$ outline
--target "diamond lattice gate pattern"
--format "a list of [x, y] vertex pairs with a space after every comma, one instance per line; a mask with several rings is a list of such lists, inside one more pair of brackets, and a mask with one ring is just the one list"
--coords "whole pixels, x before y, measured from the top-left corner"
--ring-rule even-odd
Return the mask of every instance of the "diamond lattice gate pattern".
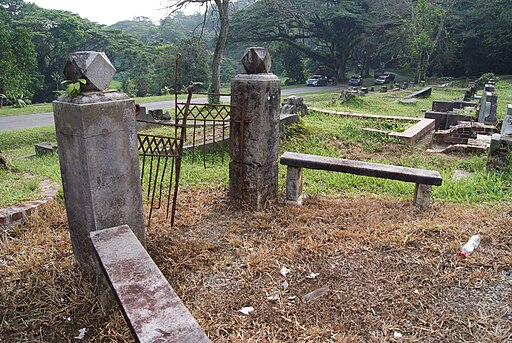
[[[236, 106], [236, 110], [232, 110], [234, 106], [223, 103], [218, 104], [208, 103], [205, 97], [220, 96], [221, 101], [229, 101], [232, 94], [193, 93], [193, 87], [189, 87], [186, 102], [175, 100], [175, 115], [173, 121], [155, 120], [154, 124], [170, 127], [174, 127], [174, 136], [143, 134], [138, 134], [139, 154], [141, 161], [141, 180], [145, 199], [150, 205], [147, 225], [149, 226], [154, 210], [165, 206], [167, 219], [174, 225], [182, 159], [184, 153], [191, 153], [192, 163], [198, 158], [202, 159], [204, 167], [217, 163], [227, 164], [230, 143], [229, 139], [231, 130], [235, 130], [242, 132], [245, 120], [245, 113], [242, 106]], [[231, 157], [241, 161], [243, 156]], [[243, 137], [240, 137], [240, 142], [235, 143], [241, 146]], [[239, 175], [237, 179], [242, 180], [244, 175]], [[243, 149], [239, 149], [239, 155], [243, 154]]]

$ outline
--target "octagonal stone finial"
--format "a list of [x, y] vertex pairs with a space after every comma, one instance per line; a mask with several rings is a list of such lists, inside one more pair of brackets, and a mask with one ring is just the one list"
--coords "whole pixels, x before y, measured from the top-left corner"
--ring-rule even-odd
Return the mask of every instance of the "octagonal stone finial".
[[82, 86], [82, 91], [102, 91], [106, 89], [112, 80], [116, 70], [104, 52], [86, 51], [72, 52], [68, 57], [68, 61], [64, 68], [64, 74], [67, 80], [74, 82], [78, 82], [78, 79], [83, 78], [87, 80], [86, 84]]
[[251, 74], [270, 73], [271, 65], [271, 56], [267, 49], [262, 47], [251, 47], [246, 50], [241, 60], [242, 63], [247, 73]]

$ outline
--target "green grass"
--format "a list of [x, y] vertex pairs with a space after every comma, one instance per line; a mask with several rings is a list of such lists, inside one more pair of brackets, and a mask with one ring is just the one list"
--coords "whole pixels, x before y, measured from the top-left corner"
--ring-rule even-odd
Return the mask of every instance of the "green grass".
[[[363, 130], [367, 128], [396, 131], [404, 130], [409, 124], [392, 120], [378, 120], [342, 117], [317, 113], [313, 113], [303, 118], [299, 124], [285, 129], [280, 144], [280, 152], [291, 151], [328, 156], [363, 160], [404, 166], [438, 170], [443, 177], [443, 186], [433, 188], [433, 198], [439, 202], [483, 203], [506, 202], [512, 200], [512, 165], [502, 171], [486, 173], [486, 155], [447, 155], [426, 153], [424, 148], [406, 144], [385, 135]], [[376, 196], [389, 196], [411, 199], [414, 191], [414, 184], [397, 181], [315, 170], [304, 170], [305, 192], [310, 195], [353, 196], [368, 194]], [[420, 101], [414, 105], [403, 105], [394, 101], [412, 92], [407, 91], [371, 94], [354, 103], [342, 105], [333, 100], [338, 94], [329, 91], [303, 95], [309, 107], [325, 108], [346, 111], [384, 115], [421, 116], [421, 109], [429, 109], [433, 99], [455, 99], [463, 94], [464, 88], [434, 88], [432, 97]], [[34, 153], [33, 144], [42, 141], [55, 142], [54, 127], [46, 127], [12, 132], [0, 132], [0, 148], [10, 161], [10, 165], [20, 171], [11, 175], [2, 174], [2, 179], [7, 180], [2, 188], [8, 189], [5, 184], [18, 184], [14, 181], [25, 171], [40, 176], [47, 176], [60, 183], [60, 173], [57, 155], [43, 157], [19, 158]], [[194, 162], [190, 153], [186, 153], [183, 159], [180, 188], [196, 186], [228, 186], [228, 157], [226, 153], [224, 164], [220, 163], [220, 154], [207, 154], [207, 168], [203, 164], [201, 154], [197, 153]], [[512, 97], [512, 81], [502, 81], [498, 83], [498, 92]], [[472, 173], [470, 177], [457, 181], [452, 178], [455, 170], [462, 170]], [[279, 188], [284, 191], [286, 167], [279, 165]], [[34, 184], [31, 180], [27, 186], [18, 186], [29, 196]]]
[[42, 103], [38, 104], [34, 104], [19, 108], [15, 108], [11, 106], [3, 106], [0, 110], [0, 117], [5, 116], [22, 115], [27, 114], [31, 114], [49, 112], [53, 112], [52, 104], [48, 103]]
[[39, 184], [39, 178], [37, 177], [28, 178], [22, 173], [9, 172], [0, 168], [0, 207], [5, 207], [13, 205], [25, 200], [28, 200], [37, 196]]
[[49, 142], [54, 143], [56, 142], [55, 131], [55, 126], [47, 126], [38, 128], [9, 131], [0, 131], [0, 151], [5, 151], [15, 149], [32, 145], [32, 150], [34, 152], [33, 145], [40, 142]]
[[387, 93], [371, 92], [365, 96], [357, 98], [357, 102], [342, 104], [338, 101], [339, 93], [325, 92], [300, 95], [304, 97], [304, 101], [312, 107], [338, 111], [346, 111], [369, 114], [395, 116], [418, 117], [423, 117], [423, 110], [432, 108], [432, 100], [454, 100], [461, 97], [464, 94], [465, 88], [433, 88], [431, 97], [424, 99], [418, 99], [418, 102], [410, 104], [404, 104], [399, 102], [399, 100], [409, 95], [420, 88], [417, 88], [398, 91], [388, 91]]
[[[345, 118], [330, 115], [312, 114], [305, 117], [303, 126], [299, 129], [291, 129], [294, 134], [287, 134], [287, 138], [281, 143], [280, 151], [290, 151], [334, 157], [338, 157], [354, 159], [351, 154], [362, 155], [367, 161], [411, 167], [438, 170], [443, 177], [443, 186], [433, 188], [433, 198], [438, 201], [453, 202], [466, 202], [473, 203], [510, 201], [512, 197], [512, 165], [505, 171], [486, 173], [486, 156], [466, 155], [457, 156], [426, 153], [423, 149], [400, 143], [380, 134], [363, 131], [367, 124], [363, 119]], [[391, 180], [316, 170], [304, 170], [304, 185], [306, 193], [311, 195], [342, 194], [353, 194], [390, 195], [411, 198], [414, 191], [414, 184]], [[469, 178], [457, 181], [452, 178], [456, 169], [474, 173]], [[283, 185], [286, 172], [285, 166], [280, 166], [280, 184]], [[397, 154], [386, 154], [393, 146]]]
[[24, 147], [22, 148], [15, 149], [4, 154], [8, 158], [10, 167], [11, 167], [15, 170], [41, 176], [46, 176], [59, 183], [61, 182], [59, 162], [58, 154], [53, 154], [41, 156], [34, 156], [34, 147]]

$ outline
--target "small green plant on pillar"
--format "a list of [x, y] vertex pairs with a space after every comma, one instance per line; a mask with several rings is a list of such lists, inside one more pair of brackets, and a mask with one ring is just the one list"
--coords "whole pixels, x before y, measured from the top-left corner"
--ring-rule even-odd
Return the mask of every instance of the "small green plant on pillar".
[[67, 84], [65, 93], [73, 97], [75, 97], [81, 94], [81, 85], [85, 85], [88, 81], [85, 79], [81, 78], [76, 81], [78, 82], [72, 82], [68, 80], [63, 81], [62, 84]]

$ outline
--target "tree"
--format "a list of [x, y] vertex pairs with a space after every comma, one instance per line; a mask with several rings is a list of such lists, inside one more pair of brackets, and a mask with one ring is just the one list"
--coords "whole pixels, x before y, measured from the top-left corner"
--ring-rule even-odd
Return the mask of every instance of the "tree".
[[410, 16], [404, 20], [404, 28], [408, 39], [410, 55], [413, 61], [416, 61], [416, 72], [415, 81], [418, 82], [425, 79], [426, 74], [430, 65], [432, 57], [445, 33], [445, 23], [448, 11], [447, 7], [451, 6], [451, 0], [441, 0], [441, 4], [435, 1], [425, 0], [418, 0], [415, 4], [411, 1], [409, 5], [411, 9]]
[[179, 87], [187, 86], [192, 82], [201, 82], [207, 85], [209, 71], [208, 60], [209, 56], [203, 43], [197, 38], [187, 38], [178, 41], [176, 44], [171, 44], [159, 47], [159, 52], [155, 62], [155, 88], [161, 89], [165, 87], [174, 88], [175, 82], [175, 60], [178, 53], [188, 57], [180, 59], [180, 66], [178, 73]]
[[505, 0], [458, 0], [455, 5], [449, 17], [450, 26], [448, 28], [450, 36], [454, 41], [454, 45], [457, 49], [457, 57], [450, 67], [452, 71], [456, 67], [458, 73], [476, 76], [486, 72], [491, 72], [503, 74], [512, 74], [512, 64], [508, 62], [512, 60], [512, 23], [512, 2]]
[[[218, 35], [213, 56], [212, 67], [212, 85], [213, 93], [220, 93], [220, 72], [222, 57], [225, 48], [228, 35], [229, 19], [229, 8], [230, 0], [170, 0], [170, 7], [175, 11], [180, 10], [184, 7], [192, 3], [206, 5], [205, 14], [208, 12], [208, 5], [214, 4], [218, 15], [219, 27]], [[220, 96], [213, 97], [214, 102], [220, 102]]]
[[156, 42], [159, 40], [158, 29], [156, 25], [147, 17], [136, 17], [131, 20], [126, 20], [118, 22], [112, 25], [107, 28], [109, 30], [118, 30], [126, 32], [134, 35], [141, 41], [146, 44], [151, 44]]
[[299, 50], [295, 48], [291, 47], [284, 43], [276, 43], [273, 52], [274, 60], [281, 65], [285, 72], [287, 77], [289, 78], [289, 82], [293, 84], [302, 83], [306, 80], [304, 71], [305, 67], [304, 62], [304, 54]]
[[[34, 93], [41, 85], [41, 80], [36, 67], [36, 54], [34, 46], [32, 42], [32, 34], [26, 28], [14, 26], [10, 16], [5, 7], [0, 6], [0, 45], [2, 48], [0, 51], [0, 93], [6, 95], [7, 98], [15, 99], [28, 97], [32, 97]], [[21, 7], [16, 7], [16, 12], [21, 11]]]
[[267, 42], [283, 42], [300, 51], [310, 58], [330, 68], [337, 78], [345, 80], [347, 63], [353, 49], [359, 44], [364, 28], [367, 10], [367, 3], [362, 0], [323, 0], [319, 1], [301, 0], [268, 0], [258, 2], [241, 12], [233, 19], [232, 38], [236, 41]]

